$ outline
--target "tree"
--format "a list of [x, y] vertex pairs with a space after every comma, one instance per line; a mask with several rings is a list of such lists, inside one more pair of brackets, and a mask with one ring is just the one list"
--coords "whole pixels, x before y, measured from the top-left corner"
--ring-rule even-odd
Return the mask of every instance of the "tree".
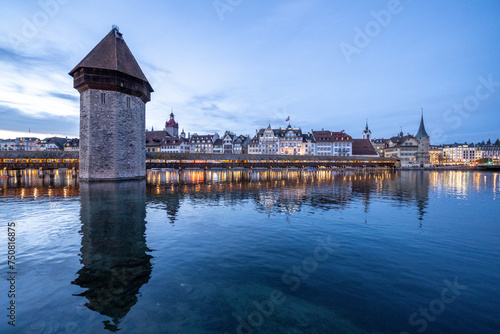
[[481, 143], [481, 146], [484, 146], [485, 144], [484, 139]]
[[485, 144], [490, 145], [491, 145], [491, 139], [488, 139], [487, 143]]
[[497, 138], [496, 142], [495, 143], [496, 146], [500, 146], [500, 139]]

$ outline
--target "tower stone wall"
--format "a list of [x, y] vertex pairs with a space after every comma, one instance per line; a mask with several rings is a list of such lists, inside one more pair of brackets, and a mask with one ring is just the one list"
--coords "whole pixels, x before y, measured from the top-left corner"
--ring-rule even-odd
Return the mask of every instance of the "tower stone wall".
[[426, 167], [430, 166], [430, 156], [429, 152], [430, 148], [430, 138], [425, 129], [424, 121], [423, 116], [423, 109], [422, 111], [421, 120], [418, 132], [415, 136], [419, 143], [417, 148], [416, 157], [416, 161], [419, 167]]
[[417, 150], [416, 157], [417, 164], [421, 167], [426, 167], [430, 165], [430, 152], [429, 154], [430, 146], [430, 138], [428, 137], [418, 137], [416, 138], [419, 142]]
[[145, 178], [146, 174], [145, 158], [145, 103], [138, 97], [132, 96], [121, 92], [96, 89], [90, 89], [81, 93], [80, 106], [80, 178], [84, 180], [91, 180], [95, 181], [108, 180], [137, 179]]

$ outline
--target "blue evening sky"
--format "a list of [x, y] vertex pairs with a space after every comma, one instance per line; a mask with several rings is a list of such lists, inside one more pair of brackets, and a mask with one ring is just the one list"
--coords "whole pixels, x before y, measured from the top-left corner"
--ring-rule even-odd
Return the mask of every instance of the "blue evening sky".
[[252, 135], [270, 122], [273, 127], [287, 126], [285, 120], [290, 115], [292, 125], [307, 131], [324, 128], [336, 131], [342, 130], [359, 139], [367, 118], [374, 138], [386, 138], [397, 134], [402, 129], [404, 133], [417, 133], [422, 108], [432, 144], [500, 139], [500, 1], [400, 1], [266, 0], [77, 1], [73, 0], [49, 0], [33, 1], [1, 0], [0, 30], [0, 138], [25, 135], [28, 130], [40, 137], [51, 134], [78, 137], [79, 95], [72, 87], [72, 79], [67, 73], [109, 32], [113, 24], [118, 25], [126, 42], [155, 90], [146, 112], [147, 128], [162, 129], [172, 108], [181, 127], [187, 132], [208, 133], [230, 131]]

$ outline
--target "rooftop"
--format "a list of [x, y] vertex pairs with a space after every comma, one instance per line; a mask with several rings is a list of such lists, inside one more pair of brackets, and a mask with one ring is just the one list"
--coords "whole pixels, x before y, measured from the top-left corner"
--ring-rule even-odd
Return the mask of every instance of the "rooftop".
[[117, 71], [147, 82], [148, 81], [124, 40], [122, 35], [115, 25], [112, 30], [75, 66], [69, 73], [72, 77], [80, 68], [90, 68]]

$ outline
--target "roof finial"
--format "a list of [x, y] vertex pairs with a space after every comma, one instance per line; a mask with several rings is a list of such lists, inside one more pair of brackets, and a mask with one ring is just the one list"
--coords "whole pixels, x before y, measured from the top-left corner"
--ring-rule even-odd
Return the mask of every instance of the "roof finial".
[[115, 34], [115, 38], [123, 40], [122, 34], [119, 31], [119, 27], [116, 25], [112, 25], [112, 32], [113, 30]]

